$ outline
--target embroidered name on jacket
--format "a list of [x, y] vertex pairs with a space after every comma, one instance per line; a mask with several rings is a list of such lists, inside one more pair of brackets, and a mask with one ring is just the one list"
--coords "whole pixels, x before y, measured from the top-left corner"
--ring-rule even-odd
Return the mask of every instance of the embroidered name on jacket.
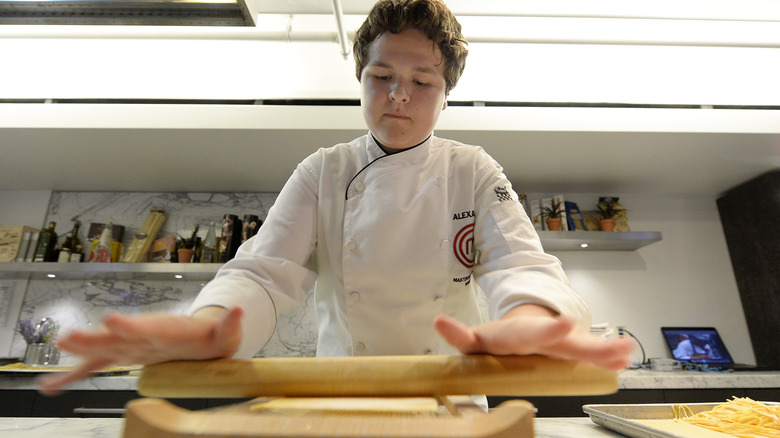
[[453, 220], [458, 220], [470, 218], [474, 218], [475, 214], [473, 210], [469, 211], [464, 211], [459, 213], [455, 213], [453, 216]]
[[509, 201], [512, 199], [510, 194], [505, 187], [501, 186], [500, 187], [496, 187], [495, 186], [494, 191], [500, 203], [501, 202]]
[[468, 276], [462, 277], [453, 278], [453, 282], [458, 283], [464, 283], [464, 286], [468, 286], [470, 284], [472, 275], [470, 272]]

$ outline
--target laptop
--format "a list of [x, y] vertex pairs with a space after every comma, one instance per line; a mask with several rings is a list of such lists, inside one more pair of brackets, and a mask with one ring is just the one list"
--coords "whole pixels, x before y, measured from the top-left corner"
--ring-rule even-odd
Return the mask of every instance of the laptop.
[[672, 356], [676, 360], [683, 362], [704, 365], [711, 368], [730, 369], [737, 371], [761, 371], [772, 370], [772, 367], [734, 363], [734, 362], [716, 328], [712, 327], [661, 327], [662, 334]]

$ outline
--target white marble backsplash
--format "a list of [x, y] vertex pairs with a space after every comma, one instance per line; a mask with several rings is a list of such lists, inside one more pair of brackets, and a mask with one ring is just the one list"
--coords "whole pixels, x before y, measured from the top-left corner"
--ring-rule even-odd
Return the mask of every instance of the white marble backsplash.
[[[20, 317], [38, 319], [44, 316], [52, 318], [61, 326], [61, 334], [74, 329], [98, 328], [103, 316], [113, 311], [126, 314], [137, 314], [153, 312], [186, 313], [193, 300], [205, 283], [200, 281], [173, 281], [159, 280], [151, 281], [106, 279], [102, 280], [30, 280]], [[316, 353], [317, 328], [311, 293], [303, 306], [280, 317], [275, 334], [258, 355], [271, 357], [292, 356], [312, 356]], [[22, 357], [27, 344], [17, 334], [11, 348], [12, 357]], [[67, 365], [74, 364], [76, 359], [62, 353], [60, 364]]]
[[[128, 246], [152, 208], [165, 208], [167, 217], [158, 237], [191, 231], [196, 223], [200, 225], [199, 235], [204, 236], [209, 222], [214, 221], [219, 229], [223, 214], [235, 214], [241, 218], [245, 214], [254, 214], [264, 220], [276, 197], [277, 193], [175, 193], [101, 192], [53, 192], [46, 222], [57, 222], [56, 230], [60, 238], [71, 230], [73, 221], [81, 221], [79, 237], [84, 242], [90, 222], [103, 223], [108, 221], [125, 226], [124, 244]], [[193, 300], [205, 283], [201, 281], [167, 280], [125, 280], [105, 278], [98, 280], [29, 280], [21, 311], [20, 318], [38, 319], [45, 316], [52, 318], [61, 326], [61, 333], [80, 328], [98, 327], [103, 316], [112, 311], [130, 314], [153, 312], [185, 313]], [[303, 306], [280, 318], [275, 335], [258, 355], [263, 356], [313, 356], [316, 350], [317, 328], [311, 293]], [[16, 335], [11, 346], [11, 357], [22, 357], [27, 346], [21, 336]], [[72, 364], [76, 359], [63, 354], [60, 360], [60, 364]]]
[[210, 221], [216, 223], [218, 237], [223, 214], [234, 214], [241, 218], [246, 214], [254, 214], [264, 220], [268, 211], [276, 199], [277, 193], [205, 193], [163, 192], [159, 193], [135, 192], [53, 192], [50, 203], [45, 226], [51, 221], [57, 222], [56, 230], [62, 242], [66, 233], [70, 232], [74, 221], [81, 221], [80, 237], [84, 242], [90, 223], [104, 223], [108, 221], [125, 226], [124, 243], [126, 247], [133, 241], [133, 237], [141, 227], [152, 209], [163, 208], [166, 212], [166, 220], [157, 238], [191, 231], [196, 224], [200, 225], [199, 235], [204, 237]]

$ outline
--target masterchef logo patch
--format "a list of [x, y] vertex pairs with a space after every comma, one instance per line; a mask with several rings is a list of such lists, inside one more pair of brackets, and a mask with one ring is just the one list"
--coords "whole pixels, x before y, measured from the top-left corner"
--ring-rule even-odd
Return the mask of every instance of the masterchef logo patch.
[[474, 223], [465, 226], [456, 234], [453, 245], [454, 253], [457, 260], [467, 268], [472, 268], [474, 265]]
[[509, 201], [512, 199], [510, 194], [506, 188], [502, 186], [498, 187], [494, 187], [494, 191], [500, 203], [501, 202]]

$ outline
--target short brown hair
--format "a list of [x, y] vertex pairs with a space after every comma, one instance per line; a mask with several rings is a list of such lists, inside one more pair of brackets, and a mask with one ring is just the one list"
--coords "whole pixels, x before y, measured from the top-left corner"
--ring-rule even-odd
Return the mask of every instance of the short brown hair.
[[463, 72], [468, 51], [466, 47], [468, 43], [464, 38], [461, 32], [461, 26], [447, 6], [441, 0], [380, 0], [373, 7], [365, 21], [357, 31], [353, 48], [353, 53], [356, 63], [356, 76], [360, 82], [362, 71], [368, 62], [368, 50], [371, 43], [382, 34], [386, 32], [397, 33], [413, 29], [423, 32], [438, 46], [442, 54], [445, 65], [446, 94], [454, 88]]

